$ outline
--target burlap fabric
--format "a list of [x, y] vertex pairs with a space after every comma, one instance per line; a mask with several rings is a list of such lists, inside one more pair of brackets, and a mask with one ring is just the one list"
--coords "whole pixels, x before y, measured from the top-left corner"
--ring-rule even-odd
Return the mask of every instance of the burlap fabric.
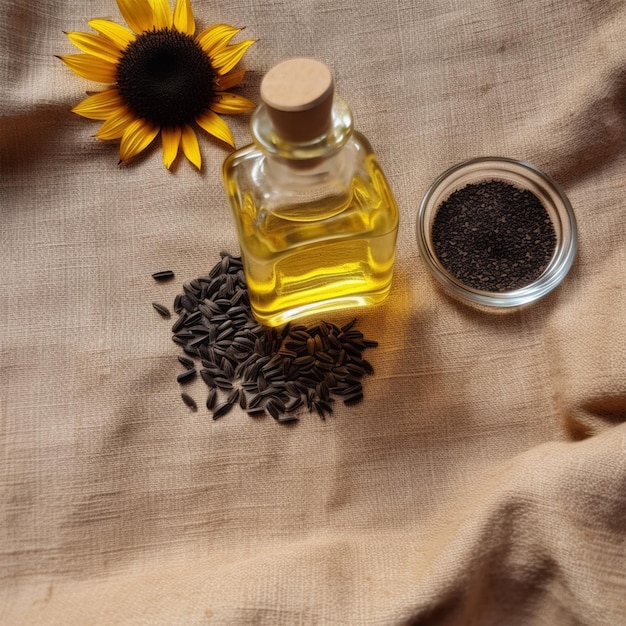
[[[317, 57], [331, 65], [339, 91], [353, 106], [357, 126], [374, 144], [402, 211], [392, 295], [383, 306], [358, 313], [360, 328], [381, 344], [368, 355], [377, 372], [365, 380], [365, 401], [356, 407], [337, 406], [332, 419], [308, 415], [290, 427], [235, 411], [215, 423], [202, 408], [193, 414], [181, 403], [176, 354], [169, 327], [150, 306], [155, 299], [170, 305], [183, 281], [205, 273], [224, 250], [239, 251], [218, 171], [227, 152], [220, 143], [202, 138], [203, 172], [182, 160], [171, 174], [162, 167], [159, 146], [130, 166], [118, 167], [117, 146], [93, 139], [98, 125], [69, 112], [96, 85], [75, 76], [53, 55], [76, 52], [62, 31], [83, 30], [93, 16], [122, 21], [114, 1], [1, 1], [0, 52], [1, 264], [0, 320], [1, 622], [5, 624], [226, 624], [230, 625], [365, 624], [612, 626], [626, 623], [626, 73], [626, 6], [619, 0], [315, 1], [272, 0], [193, 3], [199, 26], [222, 22], [248, 26], [245, 35], [259, 40], [246, 55], [247, 77], [238, 92], [256, 100], [261, 75], [278, 61], [297, 54]], [[417, 206], [429, 184], [442, 170], [466, 158], [489, 155], [521, 158], [543, 168], [565, 188], [579, 220], [580, 246], [576, 264], [564, 284], [539, 304], [506, 316], [485, 314], [457, 304], [439, 291], [418, 254], [414, 231]], [[248, 117], [228, 118], [239, 145], [249, 142]], [[176, 281], [157, 285], [150, 275], [160, 269], [174, 269]]]

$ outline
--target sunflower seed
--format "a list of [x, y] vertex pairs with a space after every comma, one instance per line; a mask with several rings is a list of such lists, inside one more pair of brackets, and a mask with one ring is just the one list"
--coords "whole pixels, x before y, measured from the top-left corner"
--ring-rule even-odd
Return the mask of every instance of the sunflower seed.
[[358, 383], [353, 385], [338, 386], [330, 388], [331, 393], [344, 396], [350, 395], [358, 393], [362, 393], [362, 384]]
[[232, 328], [228, 328], [223, 331], [217, 336], [216, 341], [221, 342], [225, 340], [230, 338], [233, 334], [233, 330]]
[[340, 377], [344, 378], [349, 376], [349, 372], [345, 366], [341, 364], [341, 366], [336, 367], [333, 369], [333, 373], [340, 376]]
[[181, 330], [181, 329], [184, 325], [187, 319], [187, 313], [183, 312], [174, 324], [171, 329], [173, 333], [176, 333]]
[[336, 364], [337, 367], [341, 367], [344, 363], [347, 358], [347, 354], [345, 350], [342, 348], [339, 353], [337, 357]]
[[216, 387], [226, 390], [230, 390], [234, 387], [233, 386], [232, 382], [228, 379], [224, 377], [215, 377], [214, 379], [214, 383]]
[[285, 410], [285, 404], [282, 399], [280, 395], [276, 394], [271, 397], [270, 400], [276, 407], [280, 412], [284, 412]]
[[241, 390], [239, 389], [235, 389], [228, 395], [227, 400], [227, 402], [234, 405], [235, 404], [239, 402], [241, 394]]
[[197, 310], [193, 312], [185, 319], [184, 326], [188, 327], [194, 325], [202, 319], [202, 312]]
[[234, 376], [238, 378], [242, 378], [243, 379], [246, 372], [249, 367], [251, 362], [255, 355], [250, 355], [244, 356], [242, 355], [241, 359], [237, 364], [234, 370]]
[[185, 293], [181, 298], [181, 304], [187, 311], [192, 312], [194, 311], [199, 303], [199, 300], [189, 293]]
[[317, 360], [322, 361], [328, 364], [333, 365], [334, 365], [335, 362], [332, 356], [326, 352], [321, 351], [317, 351], [316, 356]]
[[324, 420], [328, 415], [332, 414], [332, 408], [328, 402], [322, 400], [313, 401], [313, 406], [318, 414]]
[[264, 398], [263, 394], [259, 393], [255, 395], [247, 402], [248, 407], [248, 411], [253, 410], [260, 406], [263, 402]]
[[242, 351], [248, 352], [254, 349], [256, 343], [248, 337], [235, 336], [232, 345], [238, 349]]
[[212, 387], [209, 391], [207, 399], [206, 404], [207, 409], [212, 410], [215, 406], [217, 398], [217, 389]]
[[316, 359], [314, 364], [314, 368], [318, 370], [329, 371], [333, 370], [333, 363], [330, 363], [322, 361]]
[[375, 374], [374, 373], [374, 369], [370, 362], [368, 360], [364, 359], [363, 359], [361, 363], [362, 366], [366, 374], [371, 375]]
[[217, 407], [213, 410], [213, 419], [216, 420], [221, 417], [225, 415], [231, 411], [233, 407], [233, 403], [225, 402]]
[[294, 351], [290, 350], [286, 348], [280, 348], [279, 353], [284, 358], [290, 358], [295, 359], [298, 355], [298, 353]]
[[200, 346], [208, 341], [208, 334], [198, 334], [200, 335], [196, 335], [193, 339], [189, 341], [187, 345], [190, 347], [195, 347]]
[[351, 362], [348, 362], [345, 366], [349, 373], [353, 375], [354, 376], [360, 377], [364, 375], [365, 374], [365, 370], [363, 367]]
[[220, 367], [224, 375], [228, 379], [232, 379], [234, 376], [234, 369], [232, 364], [228, 358], [222, 357], [220, 363]]
[[293, 397], [285, 404], [285, 412], [290, 413], [303, 406], [304, 402], [301, 396]]
[[197, 405], [194, 399], [188, 394], [184, 392], [182, 394], [181, 392], [181, 397], [184, 403], [193, 410], [197, 410]]
[[152, 302], [152, 305], [155, 310], [164, 318], [169, 318], [171, 317], [171, 313], [169, 309], [165, 306], [157, 302]]
[[217, 328], [217, 332], [220, 333], [225, 330], [230, 329], [233, 325], [233, 320], [227, 317]]
[[274, 399], [270, 398], [265, 404], [265, 408], [272, 417], [276, 419], [280, 418], [281, 412]]
[[306, 392], [306, 405], [308, 410], [310, 411], [313, 409], [313, 405], [314, 393], [312, 389], [307, 388], [305, 394]]
[[215, 387], [215, 381], [214, 377], [211, 372], [211, 371], [206, 368], [204, 368], [200, 370], [200, 375], [204, 382], [210, 387]]
[[281, 375], [283, 372], [283, 368], [280, 364], [269, 369], [263, 371], [263, 374], [266, 379], [269, 380]]
[[315, 362], [315, 358], [311, 355], [302, 356], [298, 357], [293, 360], [293, 364], [298, 367], [302, 369], [308, 365], [312, 366]]
[[345, 333], [349, 331], [354, 327], [357, 322], [357, 318], [353, 318], [350, 322], [343, 326], [340, 329], [342, 333]]
[[301, 376], [298, 380], [308, 388], [314, 389], [316, 385], [320, 382], [317, 378], [313, 378], [308, 376]]
[[283, 414], [278, 417], [278, 422], [283, 423], [287, 423], [297, 421], [299, 421], [299, 416], [294, 414]]
[[163, 281], [168, 280], [174, 278], [175, 274], [172, 270], [162, 270], [164, 271], [159, 271], [152, 274], [152, 278], [158, 281]]
[[218, 306], [219, 306], [222, 311], [226, 311], [231, 306], [231, 302], [229, 299], [223, 298], [219, 298], [214, 301]]
[[181, 303], [181, 297], [183, 297], [179, 294], [178, 293], [175, 297], [173, 306], [174, 310], [177, 314], [179, 314], [183, 311], [183, 307]]
[[328, 401], [330, 398], [330, 392], [328, 386], [323, 381], [316, 386], [316, 392], [318, 396], [321, 400]]
[[362, 353], [362, 349], [356, 346], [349, 342], [344, 342], [343, 346], [343, 350], [349, 355], [351, 356], [360, 357], [361, 353]]
[[177, 382], [181, 384], [187, 383], [195, 377], [197, 373], [195, 368], [191, 368], [182, 373], [177, 376]]
[[179, 355], [178, 358], [179, 362], [183, 365], [188, 369], [190, 369], [194, 367], [194, 361], [190, 358]]
[[352, 406], [362, 401], [363, 397], [363, 396], [362, 392], [359, 392], [346, 396], [344, 400], [344, 404], [348, 406]]
[[337, 385], [337, 380], [333, 373], [331, 372], [327, 372], [324, 378], [324, 382], [326, 383], [329, 388]]

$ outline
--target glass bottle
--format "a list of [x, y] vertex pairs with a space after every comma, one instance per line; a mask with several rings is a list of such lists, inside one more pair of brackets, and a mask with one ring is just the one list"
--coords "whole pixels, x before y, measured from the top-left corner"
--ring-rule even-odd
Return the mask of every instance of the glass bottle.
[[269, 326], [278, 326], [298, 318], [344, 308], [380, 303], [387, 295], [391, 287], [398, 223], [398, 209], [386, 179], [368, 141], [353, 129], [352, 113], [346, 103], [334, 95], [333, 79], [327, 66], [313, 59], [297, 58], [285, 61], [268, 71], [261, 84], [261, 103], [252, 115], [251, 127], [254, 143], [231, 154], [223, 164], [223, 180], [237, 230], [252, 311], [258, 321]]

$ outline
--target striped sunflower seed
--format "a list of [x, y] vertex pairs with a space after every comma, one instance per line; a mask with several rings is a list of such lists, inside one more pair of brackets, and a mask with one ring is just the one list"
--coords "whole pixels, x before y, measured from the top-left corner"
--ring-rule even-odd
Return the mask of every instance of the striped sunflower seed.
[[177, 376], [177, 382], [181, 384], [185, 384], [195, 378], [197, 373], [195, 368], [192, 367], [186, 370], [182, 373]]
[[152, 302], [153, 307], [162, 317], [167, 319], [171, 317], [171, 313], [169, 309], [165, 306], [164, 305], [157, 302]]
[[216, 420], [225, 415], [231, 411], [234, 405], [229, 402], [225, 402], [213, 409], [213, 419]]
[[197, 410], [197, 405], [195, 401], [190, 395], [185, 392], [183, 392], [182, 394], [181, 392], [181, 397], [184, 403], [193, 410]]
[[168, 280], [174, 278], [175, 274], [172, 270], [161, 270], [163, 271], [158, 271], [152, 274], [152, 278], [158, 281], [163, 281]]

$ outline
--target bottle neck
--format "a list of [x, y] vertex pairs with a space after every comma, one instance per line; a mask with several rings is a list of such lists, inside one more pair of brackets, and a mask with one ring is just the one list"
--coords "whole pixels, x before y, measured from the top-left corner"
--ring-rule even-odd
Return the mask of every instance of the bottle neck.
[[296, 167], [301, 166], [305, 167], [311, 163], [332, 155], [346, 143], [352, 134], [353, 130], [353, 116], [348, 104], [338, 97], [334, 96], [331, 112], [331, 124], [328, 132], [312, 140], [305, 142], [292, 142], [277, 135], [271, 123], [267, 109], [264, 104], [259, 104], [251, 117], [251, 131], [254, 142], [261, 151], [268, 155], [287, 162]]

